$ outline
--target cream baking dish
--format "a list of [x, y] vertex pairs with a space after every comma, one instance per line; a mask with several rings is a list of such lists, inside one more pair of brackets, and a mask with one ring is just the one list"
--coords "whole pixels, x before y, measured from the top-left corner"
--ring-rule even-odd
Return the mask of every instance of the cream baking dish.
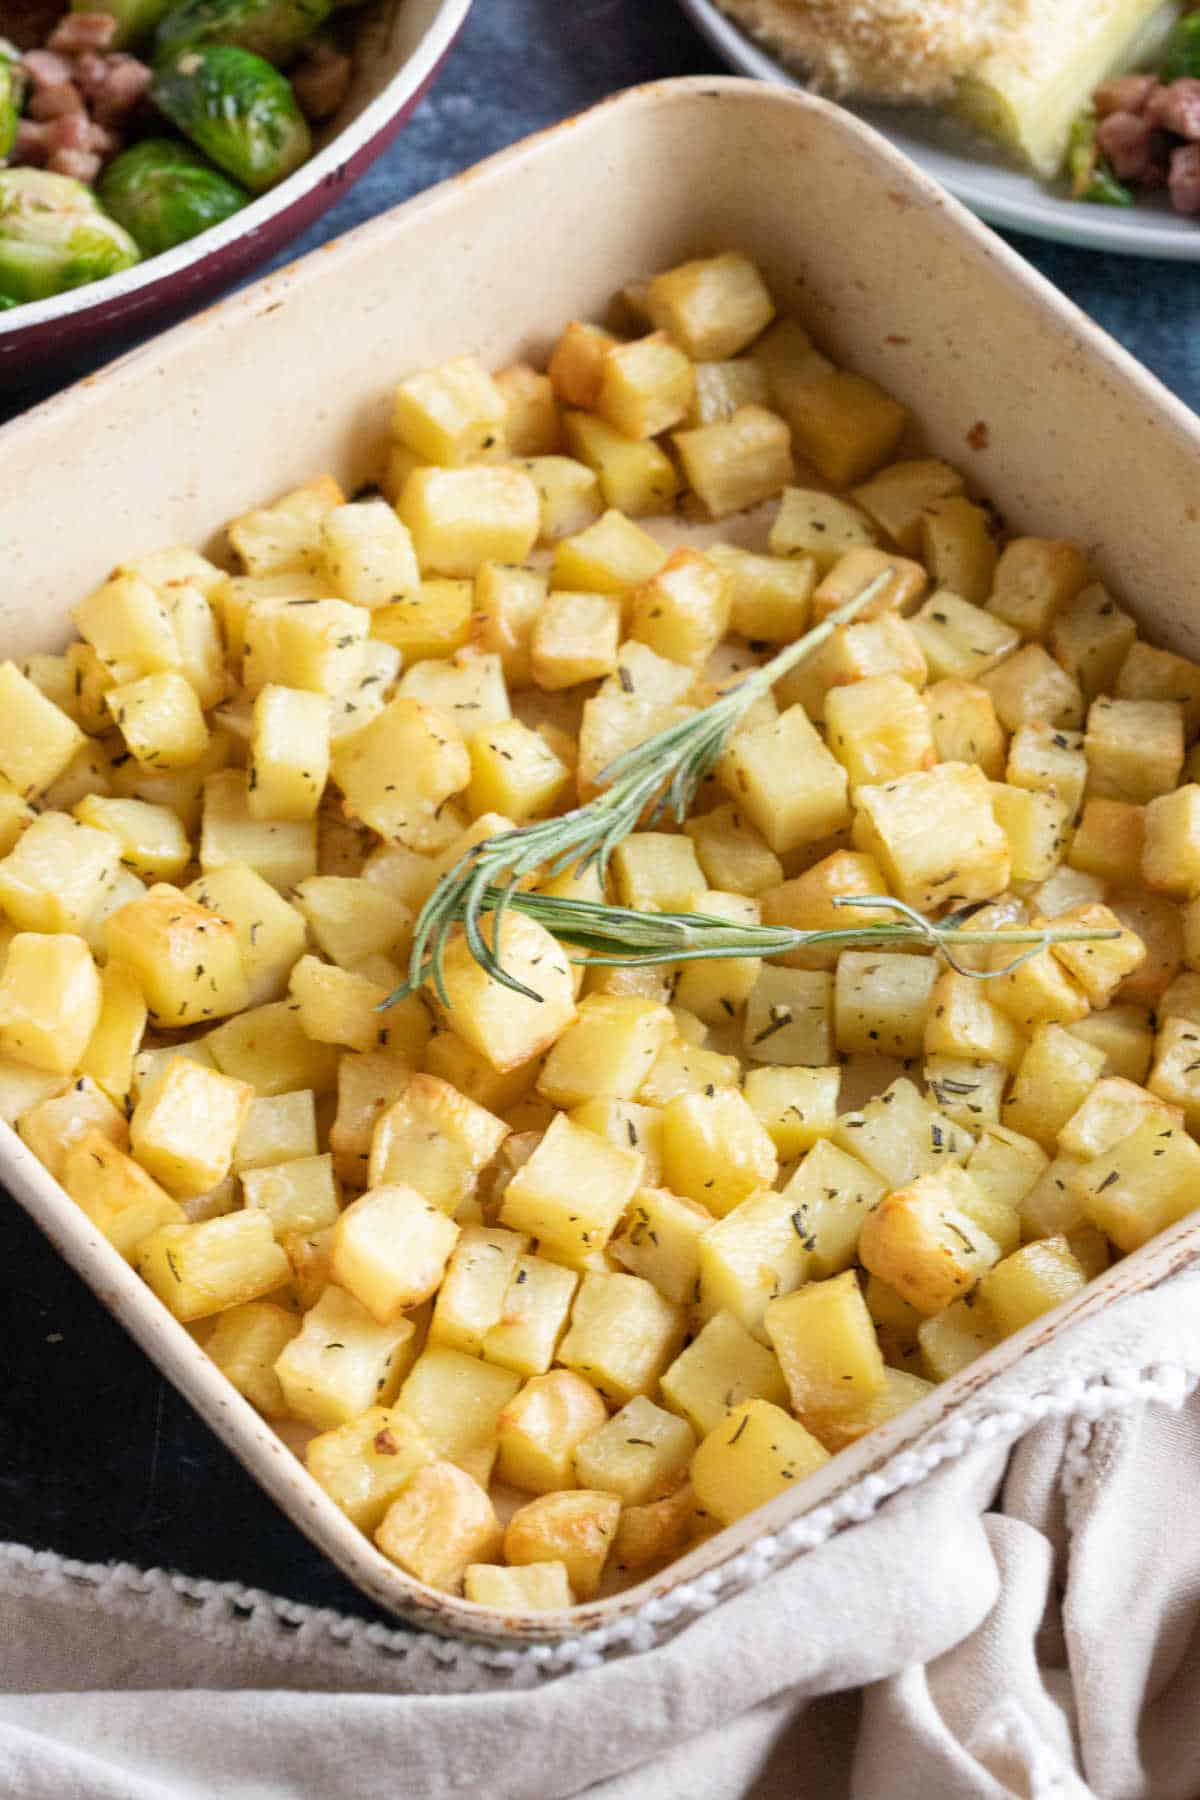
[[[858, 121], [813, 98], [732, 80], [693, 79], [639, 88], [512, 149], [203, 314], [0, 432], [0, 655], [17, 656], [62, 644], [70, 606], [118, 560], [169, 542], [204, 542], [230, 514], [325, 467], [351, 487], [372, 473], [387, 431], [390, 388], [401, 373], [471, 347], [489, 364], [545, 355], [564, 318], [598, 316], [619, 283], [720, 246], [745, 249], [833, 355], [878, 378], [919, 414], [930, 448], [958, 463], [1022, 530], [1076, 537], [1159, 643], [1200, 654], [1200, 615], [1191, 598], [1200, 540], [1200, 430], [1192, 416], [979, 224]], [[459, 1637], [554, 1641], [631, 1613], [834, 1496], [925, 1435], [1026, 1351], [1121, 1295], [1145, 1289], [1200, 1253], [1200, 1221], [1177, 1226], [797, 1487], [633, 1588], [564, 1613], [514, 1620], [424, 1588], [384, 1559], [325, 1496], [277, 1434], [251, 1409], [7, 1127], [0, 1124], [0, 1178], [90, 1286], [297, 1524], [372, 1599], [402, 1617]]]

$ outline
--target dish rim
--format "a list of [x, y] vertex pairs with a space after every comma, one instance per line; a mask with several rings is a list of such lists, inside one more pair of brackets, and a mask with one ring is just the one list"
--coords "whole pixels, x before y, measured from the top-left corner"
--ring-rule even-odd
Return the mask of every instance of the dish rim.
[[[1090, 1283], [1083, 1293], [1011, 1337], [893, 1422], [843, 1452], [803, 1484], [714, 1536], [655, 1574], [606, 1599], [583, 1603], [564, 1613], [511, 1616], [426, 1588], [388, 1562], [327, 1497], [270, 1425], [233, 1389], [186, 1330], [97, 1231], [9, 1127], [0, 1125], [0, 1167], [20, 1205], [293, 1521], [364, 1594], [395, 1614], [448, 1636], [512, 1645], [562, 1640], [625, 1618], [706, 1570], [724, 1565], [757, 1539], [828, 1500], [899, 1451], [927, 1438], [948, 1414], [1072, 1321], [1153, 1283], [1200, 1254], [1200, 1219], [1185, 1220]], [[609, 115], [728, 98], [767, 111], [799, 109], [821, 113], [844, 145], [856, 145], [926, 206], [949, 214], [955, 229], [981, 252], [995, 279], [1034, 297], [1065, 341], [1100, 364], [1158, 416], [1164, 429], [1194, 456], [1200, 451], [1200, 423], [1125, 351], [880, 135], [844, 110], [811, 95], [732, 77], [683, 77], [636, 87], [526, 139], [345, 235], [337, 249], [387, 244], [411, 220], [453, 205], [463, 185], [502, 183], [531, 159], [552, 156], [559, 139]], [[265, 277], [0, 428], [0, 450], [36, 455], [39, 431], [77, 408], [84, 417], [114, 389], [168, 376], [173, 347], [194, 346], [286, 301], [288, 293], [329, 272], [330, 246]]]

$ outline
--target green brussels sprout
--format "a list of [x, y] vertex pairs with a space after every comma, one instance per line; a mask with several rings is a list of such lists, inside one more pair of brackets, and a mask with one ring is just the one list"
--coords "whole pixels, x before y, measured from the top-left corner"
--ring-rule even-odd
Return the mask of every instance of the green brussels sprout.
[[1190, 13], [1178, 21], [1168, 36], [1159, 73], [1161, 81], [1169, 83], [1181, 77], [1200, 78], [1200, 13]]
[[1067, 157], [1067, 171], [1070, 177], [1072, 198], [1090, 203], [1127, 207], [1134, 205], [1133, 193], [1118, 181], [1096, 142], [1096, 117], [1089, 111], [1079, 115], [1072, 126]]
[[307, 158], [312, 147], [309, 129], [286, 79], [265, 59], [234, 45], [203, 44], [180, 52], [158, 66], [150, 95], [161, 111], [219, 167], [257, 194], [282, 180]]
[[4, 163], [15, 141], [18, 121], [24, 99], [25, 79], [16, 48], [5, 39], [0, 38], [0, 166]]
[[123, 49], [149, 37], [171, 6], [173, 0], [71, 0], [71, 10], [76, 12], [105, 13], [115, 18], [117, 27], [112, 47]]
[[158, 28], [153, 49], [156, 62], [192, 46], [209, 43], [231, 44], [254, 53], [277, 65], [285, 64], [332, 12], [334, 0], [182, 0], [182, 4], [174, 6]]
[[215, 168], [191, 146], [176, 139], [157, 138], [144, 140], [118, 155], [105, 169], [96, 188], [102, 206], [134, 239], [143, 255], [151, 257], [191, 238], [232, 215], [248, 203], [251, 195]]
[[43, 299], [116, 273], [140, 261], [138, 247], [121, 226], [103, 212], [90, 190], [78, 181], [46, 171], [23, 167], [0, 169], [0, 295], [10, 304]]

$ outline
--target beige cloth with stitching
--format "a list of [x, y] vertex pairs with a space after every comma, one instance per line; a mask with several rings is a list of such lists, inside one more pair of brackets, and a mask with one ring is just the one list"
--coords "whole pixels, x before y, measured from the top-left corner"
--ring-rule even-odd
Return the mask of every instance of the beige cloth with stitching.
[[[15, 1800], [366, 1800], [366, 1796], [486, 1796], [488, 1800], [544, 1800], [586, 1792], [610, 1800], [837, 1800], [1077, 1800], [1194, 1800], [1200, 1784], [1200, 1279], [1190, 1274], [1119, 1307], [1033, 1357], [973, 1403], [972, 1418], [1001, 1415], [1002, 1438], [973, 1437], [920, 1483], [644, 1649], [553, 1679], [485, 1670], [443, 1648], [291, 1609], [291, 1631], [264, 1605], [248, 1623], [234, 1622], [230, 1592], [157, 1579], [138, 1596], [120, 1581], [16, 1550], [0, 1554], [0, 1794]], [[1028, 1425], [1036, 1396], [1056, 1393], [1067, 1415]]]

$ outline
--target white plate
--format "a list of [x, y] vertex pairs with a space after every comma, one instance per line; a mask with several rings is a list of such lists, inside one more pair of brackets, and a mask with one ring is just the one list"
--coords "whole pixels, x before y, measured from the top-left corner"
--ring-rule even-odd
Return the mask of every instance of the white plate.
[[[1122, 254], [1178, 260], [1200, 260], [1200, 221], [1175, 216], [1162, 201], [1139, 202], [1134, 209], [1109, 208], [1072, 201], [1031, 175], [1008, 165], [984, 148], [955, 139], [951, 128], [919, 109], [855, 106], [851, 109], [990, 224], [1077, 246]], [[721, 12], [713, 0], [680, 0], [681, 6], [723, 59], [739, 72], [782, 86], [803, 85], [782, 63]]]

